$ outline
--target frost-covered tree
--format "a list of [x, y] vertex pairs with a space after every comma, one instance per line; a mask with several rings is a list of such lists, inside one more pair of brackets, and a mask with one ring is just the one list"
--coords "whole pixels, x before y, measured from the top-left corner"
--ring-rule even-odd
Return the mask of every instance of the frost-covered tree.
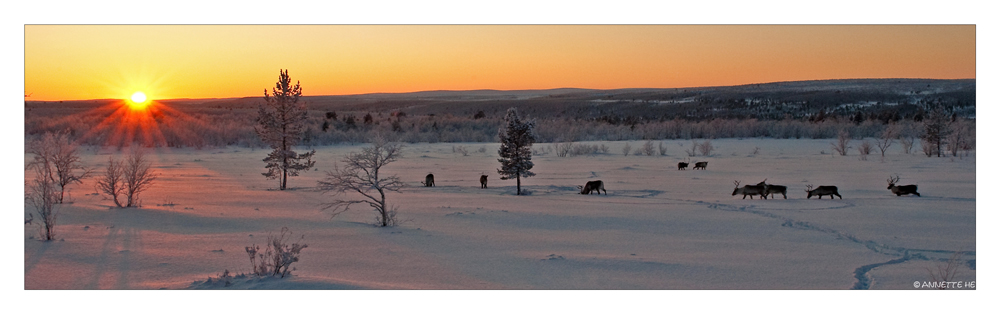
[[67, 186], [75, 182], [82, 183], [81, 179], [86, 178], [92, 171], [81, 165], [80, 161], [80, 157], [75, 144], [70, 142], [67, 134], [63, 133], [56, 134], [50, 133], [46, 133], [41, 138], [31, 142], [28, 146], [28, 153], [33, 154], [33, 160], [27, 165], [32, 168], [43, 167], [50, 168], [44, 171], [49, 176], [48, 181], [50, 181], [58, 187], [57, 202], [62, 204], [63, 202]]
[[135, 148], [130, 153], [122, 165], [122, 171], [125, 189], [124, 190], [127, 202], [126, 207], [136, 207], [140, 205], [139, 198], [140, 193], [148, 189], [159, 175], [151, 170], [151, 163], [146, 159], [145, 154], [141, 149]]
[[48, 241], [53, 240], [54, 236], [54, 230], [57, 212], [56, 207], [59, 197], [56, 185], [52, 178], [51, 168], [47, 167], [34, 167], [35, 177], [25, 186], [25, 203], [33, 206], [41, 221], [40, 230], [40, 234], [43, 240]]
[[98, 178], [96, 186], [99, 191], [111, 197], [117, 207], [124, 207], [118, 199], [118, 196], [124, 193], [125, 189], [125, 185], [123, 177], [123, 169], [122, 162], [117, 160], [113, 157], [109, 157], [107, 166], [104, 175]]
[[501, 126], [498, 133], [500, 145], [498, 152], [501, 168], [497, 170], [500, 175], [502, 180], [512, 179], [516, 179], [517, 183], [517, 195], [521, 195], [521, 177], [530, 177], [536, 175], [529, 170], [533, 168], [533, 163], [531, 160], [531, 146], [535, 142], [534, 127], [534, 121], [522, 121], [517, 113], [516, 108], [509, 108], [504, 118], [504, 122]]
[[345, 164], [342, 169], [336, 164], [333, 171], [327, 171], [325, 179], [318, 181], [318, 188], [325, 192], [334, 192], [335, 198], [348, 192], [354, 192], [362, 195], [362, 200], [353, 200], [337, 198], [332, 202], [324, 204], [324, 210], [329, 208], [334, 216], [349, 209], [350, 204], [366, 203], [375, 210], [379, 215], [376, 220], [377, 224], [384, 227], [395, 225], [396, 208], [388, 208], [385, 195], [387, 191], [398, 191], [405, 184], [395, 175], [385, 175], [380, 173], [383, 167], [392, 162], [396, 161], [402, 154], [402, 145], [397, 143], [389, 143], [383, 136], [375, 136], [371, 147], [363, 148], [360, 153], [354, 152], [350, 153], [341, 161]]
[[304, 105], [298, 103], [302, 91], [298, 81], [292, 87], [287, 70], [280, 71], [279, 78], [270, 96], [265, 88], [264, 94], [265, 104], [259, 107], [255, 130], [263, 142], [268, 144], [273, 150], [265, 159], [267, 172], [261, 174], [270, 179], [278, 179], [280, 191], [286, 189], [288, 176], [297, 176], [299, 171], [311, 168], [315, 165], [311, 158], [315, 154], [315, 150], [308, 153], [299, 154], [291, 149], [302, 139], [307, 116], [307, 112]]
[[[153, 181], [159, 176], [151, 170], [151, 163], [147, 159], [144, 152], [138, 148], [134, 148], [124, 159], [120, 161], [110, 156], [104, 175], [98, 179], [97, 185], [97, 189], [111, 197], [117, 207], [136, 207], [140, 206], [139, 195], [153, 185]], [[124, 205], [117, 199], [120, 195], [124, 195], [126, 202]]]

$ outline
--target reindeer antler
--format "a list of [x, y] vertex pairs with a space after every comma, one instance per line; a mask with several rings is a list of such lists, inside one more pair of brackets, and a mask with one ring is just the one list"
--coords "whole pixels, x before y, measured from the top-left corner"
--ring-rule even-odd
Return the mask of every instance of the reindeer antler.
[[812, 185], [807, 185], [807, 188], [808, 189], [804, 190], [808, 192], [812, 190]]
[[887, 179], [888, 184], [893, 185], [899, 181], [899, 177], [898, 174], [895, 178], [892, 176], [890, 176], [888, 180]]
[[734, 179], [734, 183], [738, 188], [740, 184], [740, 181], [735, 181]]

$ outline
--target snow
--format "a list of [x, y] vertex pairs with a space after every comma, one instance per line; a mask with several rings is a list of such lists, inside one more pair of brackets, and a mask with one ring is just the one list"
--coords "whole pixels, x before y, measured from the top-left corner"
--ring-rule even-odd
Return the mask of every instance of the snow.
[[[289, 179], [289, 191], [276, 191], [277, 183], [260, 176], [267, 150], [232, 147], [199, 150], [158, 148], [149, 155], [160, 178], [142, 196], [142, 208], [112, 208], [113, 202], [95, 193], [93, 177], [71, 187], [70, 204], [62, 206], [56, 230], [59, 241], [38, 242], [36, 226], [24, 226], [24, 289], [599, 289], [848, 289], [859, 286], [872, 289], [912, 289], [913, 281], [930, 281], [928, 271], [958, 251], [966, 251], [957, 280], [976, 281], [976, 153], [960, 158], [929, 158], [918, 154], [904, 155], [898, 144], [889, 148], [883, 163], [877, 154], [862, 162], [854, 150], [847, 156], [830, 155], [830, 140], [713, 139], [715, 150], [710, 157], [691, 157], [691, 161], [709, 161], [707, 170], [675, 170], [691, 141], [665, 141], [668, 156], [624, 156], [615, 153], [570, 157], [534, 155], [536, 176], [522, 179], [522, 188], [531, 194], [517, 197], [513, 180], [498, 180], [497, 143], [407, 144], [403, 158], [382, 170], [400, 176], [409, 186], [387, 196], [389, 204], [399, 206], [400, 227], [373, 228], [375, 213], [361, 205], [335, 217], [318, 209], [331, 197], [314, 190], [316, 181], [348, 152], [359, 150], [361, 146], [316, 147], [316, 170]], [[278, 233], [285, 226], [307, 246], [289, 279], [241, 278], [228, 287], [206, 283], [228, 270], [235, 276], [250, 269], [244, 246], [262, 244], [268, 233]], [[731, 195], [734, 179], [752, 185], [763, 180], [788, 187], [788, 199], [744, 199]], [[805, 199], [805, 185], [837, 185], [844, 199]], [[901, 175], [900, 184], [917, 184], [922, 197], [892, 195], [886, 188], [889, 175]], [[84, 149], [83, 164], [101, 168], [112, 150]], [[576, 186], [603, 179], [609, 195], [580, 195]], [[437, 187], [422, 187], [419, 183], [427, 173], [434, 173]], [[626, 142], [585, 142], [607, 145], [617, 153]], [[479, 175], [489, 174], [489, 189], [479, 189]], [[469, 147], [469, 157], [452, 151], [455, 144]], [[536, 149], [551, 144], [535, 143]]]

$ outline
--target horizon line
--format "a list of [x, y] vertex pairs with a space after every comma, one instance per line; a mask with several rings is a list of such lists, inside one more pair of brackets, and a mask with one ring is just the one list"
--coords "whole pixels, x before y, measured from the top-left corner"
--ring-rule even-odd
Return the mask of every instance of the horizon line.
[[[800, 82], [833, 81], [866, 80], [976, 80], [976, 78], [955, 78], [951, 79], [929, 78], [901, 78], [849, 78], [827, 79], [818, 79], [783, 81], [777, 81], [729, 85], [694, 86], [684, 87], [634, 87], [605, 89], [595, 88], [567, 87], [550, 88], [528, 89], [514, 89], [508, 90], [484, 88], [480, 89], [456, 90], [443, 89], [425, 90], [402, 92], [378, 92], [354, 94], [303, 95], [300, 97], [342, 97], [376, 95], [397, 95], [423, 93], [444, 92], [480, 92], [484, 91], [501, 92], [519, 92], [542, 91], [569, 90], [600, 91], [633, 90], [661, 90], [682, 89], [736, 87], [744, 86]], [[186, 98], [188, 97], [153, 99], [153, 101], [188, 100], [217, 100], [230, 99], [253, 98], [263, 97], [261, 96], [252, 96], [210, 97], [202, 98]], [[44, 102], [89, 101], [126, 100], [115, 98], [75, 99], [47, 100], [31, 100], [27, 98], [35, 92], [25, 94], [25, 101]]]

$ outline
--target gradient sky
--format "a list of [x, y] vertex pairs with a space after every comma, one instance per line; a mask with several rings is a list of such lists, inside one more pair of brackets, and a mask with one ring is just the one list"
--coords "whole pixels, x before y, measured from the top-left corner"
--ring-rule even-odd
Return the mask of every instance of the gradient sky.
[[183, 98], [212, 98], [260, 96], [277, 81], [279, 69], [288, 69], [293, 80], [301, 81], [305, 95], [332, 95], [433, 90], [587, 88], [662, 88], [733, 85], [782, 81], [852, 78], [926, 78], [949, 79], [976, 77], [976, 28], [972, 25], [919, 25], [915, 26], [855, 25], [630, 25], [544, 26], [517, 25], [499, 26], [409, 25], [381, 26], [165, 25], [25, 25], [25, 94], [31, 94], [30, 100], [65, 100], [126, 98], [135, 91], [143, 91], [154, 99]]

